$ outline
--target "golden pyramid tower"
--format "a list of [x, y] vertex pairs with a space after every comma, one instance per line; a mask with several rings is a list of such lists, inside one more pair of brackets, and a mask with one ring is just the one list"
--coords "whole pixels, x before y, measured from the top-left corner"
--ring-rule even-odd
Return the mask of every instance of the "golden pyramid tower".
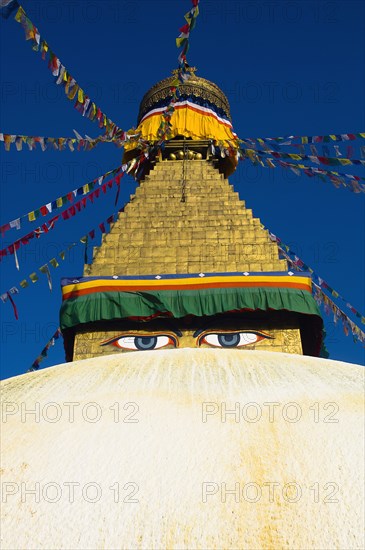
[[[180, 86], [180, 95], [171, 117], [170, 140], [136, 172], [140, 185], [108, 234], [103, 235], [101, 247], [94, 247], [93, 264], [85, 266], [83, 279], [67, 280], [63, 288], [64, 302], [61, 311], [61, 321], [68, 360], [83, 359], [116, 352], [163, 347], [187, 347], [204, 346], [245, 348], [313, 355], [318, 355], [321, 342], [322, 321], [311, 293], [311, 277], [288, 271], [287, 262], [279, 258], [278, 246], [230, 185], [227, 176], [234, 171], [237, 161], [228, 101], [222, 91], [213, 83], [197, 76], [192, 71], [190, 79]], [[171, 88], [174, 76], [154, 85], [145, 95], [141, 103], [137, 130], [150, 145], [157, 142], [162, 115], [171, 102]], [[141, 152], [131, 144], [125, 153], [126, 161], [137, 157]]]

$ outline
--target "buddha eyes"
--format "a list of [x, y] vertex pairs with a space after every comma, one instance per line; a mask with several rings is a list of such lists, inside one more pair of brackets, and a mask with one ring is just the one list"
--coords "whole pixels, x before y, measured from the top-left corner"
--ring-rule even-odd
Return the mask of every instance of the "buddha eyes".
[[198, 339], [198, 345], [200, 346], [203, 344], [209, 345], [213, 347], [230, 348], [237, 348], [254, 344], [266, 338], [271, 338], [271, 337], [261, 332], [253, 331], [231, 332], [227, 331], [227, 332], [222, 331], [220, 332], [212, 333], [204, 332]]
[[171, 345], [177, 348], [177, 341], [173, 336], [169, 335], [128, 335], [117, 337], [102, 343], [101, 346], [112, 345], [120, 349], [129, 350], [135, 350], [144, 351], [158, 349]]
[[[260, 331], [230, 331], [218, 330], [214, 332], [207, 330], [199, 335], [194, 334], [195, 339], [195, 344], [198, 348], [203, 345], [219, 348], [239, 348], [254, 344], [264, 339], [272, 338], [272, 337]], [[133, 334], [127, 333], [102, 342], [100, 346], [113, 346], [121, 350], [136, 351], [145, 351], [159, 349], [169, 346], [175, 348], [179, 346], [179, 340], [177, 335], [167, 334]]]

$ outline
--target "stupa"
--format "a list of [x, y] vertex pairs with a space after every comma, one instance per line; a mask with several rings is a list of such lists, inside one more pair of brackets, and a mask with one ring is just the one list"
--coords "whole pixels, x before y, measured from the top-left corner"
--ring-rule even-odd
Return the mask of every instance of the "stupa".
[[[226, 179], [238, 162], [228, 103], [218, 86], [195, 76], [184, 83], [171, 120], [171, 139], [142, 165], [135, 164], [135, 177], [141, 182], [134, 196], [94, 253], [92, 265], [86, 265], [83, 276], [64, 279], [61, 321], [68, 363], [2, 381], [3, 409], [2, 442], [2, 549], [42, 548], [49, 550], [142, 549], [216, 549], [358, 549], [363, 547], [363, 368], [318, 357], [322, 341], [322, 320], [311, 294], [310, 274], [290, 272], [277, 247]], [[156, 84], [141, 101], [138, 130], [151, 147], [160, 142], [161, 114], [170, 103], [171, 80]], [[139, 145], [131, 143], [124, 157], [130, 160], [140, 158]]]
[[[285, 260], [279, 259], [278, 247], [226, 179], [235, 169], [237, 162], [237, 141], [233, 131], [228, 100], [216, 84], [195, 75], [195, 69], [190, 69], [190, 78], [179, 86], [179, 98], [172, 103], [174, 75], [154, 85], [143, 97], [139, 111], [137, 132], [141, 140], [152, 148], [160, 140], [161, 120], [173, 103], [173, 112], [169, 124], [169, 140], [134, 172], [140, 184], [135, 194], [107, 235], [103, 235], [102, 245], [94, 249], [92, 265], [85, 265], [84, 276], [63, 280], [63, 303], [61, 311], [61, 327], [64, 336], [67, 360], [85, 359], [115, 352], [192, 346], [239, 347], [319, 356], [322, 344], [322, 320], [311, 292], [310, 273], [291, 273]], [[140, 144], [131, 142], [125, 152], [124, 161], [130, 161], [140, 156]]]

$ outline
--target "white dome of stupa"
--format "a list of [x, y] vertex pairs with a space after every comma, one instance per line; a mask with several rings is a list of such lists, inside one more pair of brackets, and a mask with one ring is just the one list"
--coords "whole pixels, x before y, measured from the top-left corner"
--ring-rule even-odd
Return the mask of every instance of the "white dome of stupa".
[[357, 365], [296, 355], [270, 352], [189, 348], [109, 355], [62, 365], [2, 381], [2, 549], [194, 549], [358, 549], [364, 547], [363, 526], [364, 421], [363, 416], [363, 368]]

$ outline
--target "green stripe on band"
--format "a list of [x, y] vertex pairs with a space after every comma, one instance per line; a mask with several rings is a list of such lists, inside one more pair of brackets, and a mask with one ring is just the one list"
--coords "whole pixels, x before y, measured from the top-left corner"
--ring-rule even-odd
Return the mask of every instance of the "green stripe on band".
[[321, 316], [316, 302], [310, 293], [302, 290], [286, 288], [215, 288], [196, 290], [170, 290], [130, 292], [102, 292], [70, 298], [62, 303], [60, 314], [60, 325], [62, 330], [86, 323], [131, 318], [137, 318], [142, 321], [154, 317], [167, 317], [180, 318], [190, 315], [201, 317], [240, 310], [286, 310], [297, 313]]

